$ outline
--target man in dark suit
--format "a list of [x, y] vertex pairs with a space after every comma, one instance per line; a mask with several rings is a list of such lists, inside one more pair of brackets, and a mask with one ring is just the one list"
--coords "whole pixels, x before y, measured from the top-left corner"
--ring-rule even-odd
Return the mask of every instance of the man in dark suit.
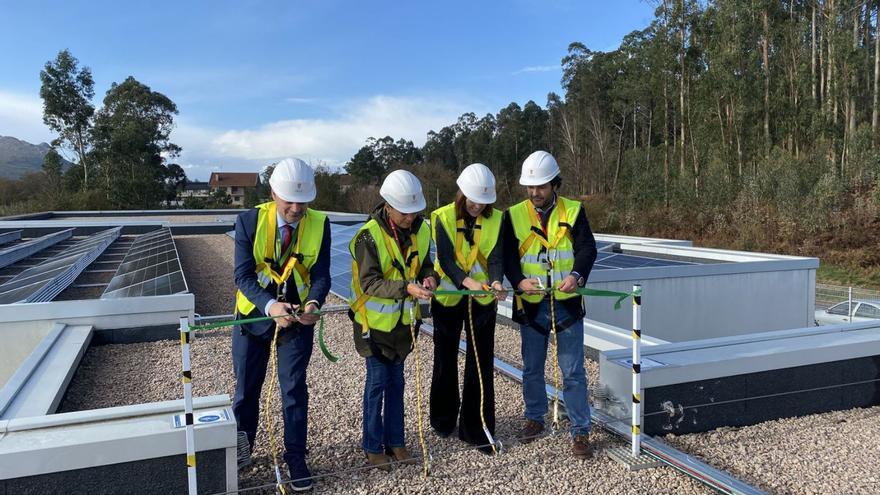
[[311, 474], [305, 462], [306, 453], [308, 394], [306, 382], [306, 370], [312, 353], [314, 326], [319, 318], [318, 312], [330, 289], [330, 224], [325, 215], [307, 206], [316, 196], [313, 170], [303, 161], [294, 158], [283, 160], [277, 164], [269, 181], [273, 200], [238, 215], [235, 226], [235, 249], [236, 317], [242, 319], [268, 315], [276, 318], [272, 321], [242, 324], [233, 331], [232, 349], [236, 386], [233, 407], [240, 438], [247, 437], [247, 448], [239, 454], [240, 467], [250, 463], [250, 449], [254, 444], [259, 418], [260, 396], [270, 358], [271, 346], [276, 341], [277, 365], [284, 424], [284, 455], [294, 491], [303, 491], [312, 488]]

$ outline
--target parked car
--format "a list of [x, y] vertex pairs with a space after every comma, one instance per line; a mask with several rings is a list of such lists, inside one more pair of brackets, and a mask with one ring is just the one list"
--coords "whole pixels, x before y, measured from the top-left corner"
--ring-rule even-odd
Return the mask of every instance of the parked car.
[[843, 301], [824, 310], [815, 310], [815, 319], [816, 325], [826, 325], [853, 322], [860, 322], [869, 321], [873, 319], [880, 319], [880, 301], [874, 300], [859, 300], [853, 299], [850, 306], [850, 301]]

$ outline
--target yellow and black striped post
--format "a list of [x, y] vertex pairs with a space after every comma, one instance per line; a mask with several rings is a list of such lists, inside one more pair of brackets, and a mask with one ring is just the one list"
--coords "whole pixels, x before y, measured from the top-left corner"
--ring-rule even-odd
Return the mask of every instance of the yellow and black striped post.
[[194, 441], [194, 423], [192, 389], [192, 381], [190, 351], [191, 334], [189, 326], [189, 321], [187, 317], [180, 317], [180, 324], [181, 343], [182, 363], [182, 371], [181, 380], [183, 384], [184, 392], [186, 448], [186, 460], [188, 475], [188, 493], [191, 495], [197, 495], [196, 459]]
[[640, 376], [641, 358], [640, 354], [641, 336], [641, 308], [642, 300], [640, 283], [633, 285], [633, 324], [632, 337], [633, 341], [632, 346], [632, 434], [631, 453], [633, 457], [638, 457], [640, 453], [640, 443], [641, 427], [640, 423], [641, 409], [641, 384]]

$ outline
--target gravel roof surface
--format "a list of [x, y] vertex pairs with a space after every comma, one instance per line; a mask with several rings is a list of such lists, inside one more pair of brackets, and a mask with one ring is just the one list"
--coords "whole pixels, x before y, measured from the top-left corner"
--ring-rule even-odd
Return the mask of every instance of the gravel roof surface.
[[195, 312], [201, 315], [216, 315], [231, 314], [234, 309], [234, 298], [236, 290], [232, 277], [234, 254], [234, 241], [226, 234], [218, 235], [175, 235], [174, 240], [178, 250], [179, 259], [190, 291], [196, 295]]
[[668, 435], [663, 439], [673, 446], [724, 469], [741, 480], [770, 493], [829, 494], [880, 494], [880, 477], [872, 461], [880, 451], [880, 435], [875, 434], [880, 421], [880, 406], [776, 420], [740, 428], [720, 428], [711, 432], [679, 436]]
[[[551, 435], [524, 446], [511, 446], [501, 456], [493, 458], [475, 451], [461, 451], [467, 446], [454, 438], [441, 439], [432, 433], [427, 424], [427, 396], [432, 358], [430, 339], [423, 338], [421, 359], [425, 436], [434, 459], [432, 476], [426, 480], [421, 477], [421, 466], [396, 467], [389, 475], [375, 470], [342, 473], [319, 480], [317, 487], [321, 493], [484, 493], [491, 490], [513, 491], [519, 493], [544, 493], [561, 490], [576, 490], [587, 493], [712, 493], [708, 489], [672, 470], [667, 468], [630, 473], [600, 453], [588, 461], [575, 461], [570, 454], [570, 443], [566, 433]], [[310, 390], [309, 439], [310, 453], [308, 461], [315, 475], [364, 467], [365, 463], [360, 446], [361, 430], [361, 400], [365, 373], [363, 359], [356, 355], [351, 340], [351, 325], [346, 315], [329, 315], [327, 319], [327, 344], [341, 359], [337, 364], [329, 363], [316, 348], [310, 365], [308, 378]], [[175, 340], [150, 343], [100, 346], [89, 349], [72, 382], [62, 407], [66, 411], [181, 398], [178, 376], [180, 363], [179, 345]], [[226, 329], [217, 329], [197, 337], [192, 347], [192, 370], [195, 395], [232, 394], [234, 386], [230, 348], [231, 340]], [[520, 386], [496, 374], [497, 434], [500, 439], [512, 438], [521, 426], [522, 399]], [[252, 466], [240, 472], [240, 487], [261, 485], [273, 479], [267, 433], [262, 422]], [[415, 358], [407, 359], [406, 415], [407, 443], [413, 454], [420, 452], [416, 422]], [[609, 435], [595, 428], [591, 438], [597, 451], [618, 443]], [[277, 401], [273, 420], [279, 435], [283, 429]]]
[[69, 220], [73, 222], [100, 221], [114, 222], [137, 221], [167, 221], [173, 223], [193, 223], [232, 222], [236, 219], [234, 214], [177, 215], [172, 215], [168, 215], [128, 216], [62, 216], [54, 216], [49, 220]]
[[[331, 474], [365, 466], [361, 446], [361, 400], [365, 375], [363, 361], [355, 352], [351, 340], [351, 324], [345, 314], [326, 316], [327, 345], [342, 359], [333, 365], [316, 348], [310, 365], [309, 463], [314, 475], [329, 475], [315, 484], [320, 493], [483, 493], [493, 490], [520, 493], [541, 493], [571, 491], [586, 493], [713, 493], [708, 488], [671, 469], [663, 468], [630, 473], [600, 452], [620, 442], [596, 427], [590, 437], [598, 453], [588, 461], [573, 460], [567, 434], [550, 435], [526, 446], [509, 443], [502, 455], [494, 458], [469, 450], [455, 438], [439, 439], [427, 425], [427, 399], [432, 357], [430, 338], [420, 340], [425, 436], [434, 459], [432, 477], [423, 480], [420, 466], [397, 467], [389, 474], [373, 470]], [[868, 453], [880, 452], [880, 436], [865, 434], [878, 424], [879, 407], [770, 422], [746, 428], [717, 430], [709, 433], [665, 438], [670, 444], [771, 493], [880, 493], [879, 476], [858, 463]], [[68, 411], [180, 398], [178, 342], [166, 342], [90, 347], [69, 388], [61, 410]], [[226, 235], [175, 237], [190, 289], [196, 294], [196, 312], [206, 315], [231, 313], [232, 303], [232, 241]], [[192, 345], [194, 395], [224, 394], [232, 394], [234, 386], [228, 329], [216, 329], [200, 335]], [[522, 405], [521, 386], [496, 374], [497, 436], [502, 440], [513, 437], [521, 426]], [[242, 489], [272, 481], [273, 477], [265, 423], [258, 434], [253, 465], [239, 473]], [[415, 358], [407, 359], [406, 415], [407, 443], [414, 455], [420, 452], [416, 424]], [[496, 331], [496, 355], [519, 366], [519, 331], [501, 324]], [[598, 366], [587, 360], [591, 385], [597, 383]], [[273, 418], [278, 434], [283, 430], [277, 401]], [[210, 270], [195, 270], [210, 258]], [[327, 304], [337, 304], [343, 301], [333, 297]]]

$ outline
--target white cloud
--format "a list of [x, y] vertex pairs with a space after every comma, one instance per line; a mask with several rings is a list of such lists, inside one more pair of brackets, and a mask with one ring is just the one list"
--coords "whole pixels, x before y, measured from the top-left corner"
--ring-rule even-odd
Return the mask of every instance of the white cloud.
[[42, 123], [42, 100], [37, 96], [0, 90], [0, 135], [12, 136], [35, 144], [50, 141], [53, 137], [52, 132]]
[[516, 75], [524, 73], [543, 72], [548, 72], [557, 70], [561, 70], [560, 65], [546, 65], [544, 66], [527, 66], [513, 72], [512, 75]]
[[389, 136], [411, 140], [418, 145], [423, 145], [427, 132], [454, 123], [460, 114], [474, 109], [472, 102], [455, 101], [447, 98], [381, 96], [341, 104], [335, 116], [320, 118], [282, 120], [251, 129], [233, 129], [227, 130], [211, 129], [192, 125], [181, 118], [172, 136], [173, 141], [183, 147], [184, 152], [179, 162], [192, 166], [193, 175], [207, 175], [210, 170], [216, 169], [257, 171], [260, 167], [284, 157], [296, 156], [316, 164], [322, 162], [332, 167], [344, 164], [365, 142], [367, 138]]

